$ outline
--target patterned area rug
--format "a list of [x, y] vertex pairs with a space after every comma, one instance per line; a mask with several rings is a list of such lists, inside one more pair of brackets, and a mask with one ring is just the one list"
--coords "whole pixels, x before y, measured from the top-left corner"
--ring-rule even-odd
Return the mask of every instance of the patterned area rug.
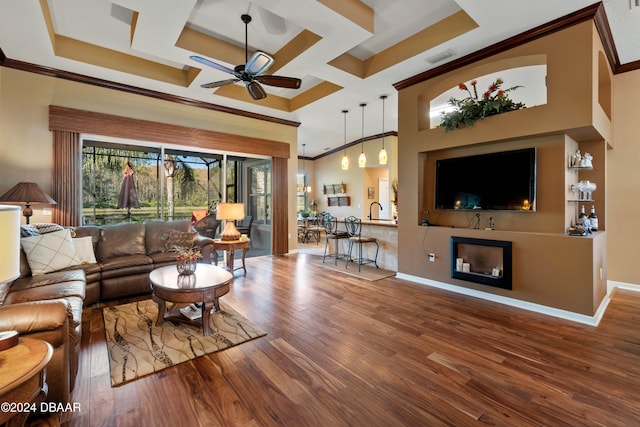
[[158, 306], [151, 299], [102, 309], [109, 355], [111, 381], [112, 387], [124, 383], [206, 354], [222, 350], [267, 334], [225, 304], [221, 302], [221, 312], [213, 313], [210, 318], [211, 332], [208, 337], [203, 336], [201, 328], [176, 322], [166, 321], [159, 327], [155, 326], [158, 313]]

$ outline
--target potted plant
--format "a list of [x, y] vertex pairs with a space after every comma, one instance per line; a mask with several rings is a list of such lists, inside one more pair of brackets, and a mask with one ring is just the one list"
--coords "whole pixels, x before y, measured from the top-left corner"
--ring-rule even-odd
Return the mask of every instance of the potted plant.
[[508, 93], [522, 86], [514, 86], [507, 89], [500, 89], [503, 82], [499, 77], [495, 82], [491, 84], [485, 92], [479, 98], [476, 86], [478, 81], [474, 80], [470, 81], [471, 89], [463, 82], [458, 85], [459, 89], [467, 92], [468, 96], [462, 99], [451, 98], [448, 103], [457, 109], [447, 113], [441, 113], [441, 120], [440, 127], [444, 127], [446, 131], [472, 126], [477, 121], [489, 116], [526, 108], [524, 103], [514, 102], [509, 98]]

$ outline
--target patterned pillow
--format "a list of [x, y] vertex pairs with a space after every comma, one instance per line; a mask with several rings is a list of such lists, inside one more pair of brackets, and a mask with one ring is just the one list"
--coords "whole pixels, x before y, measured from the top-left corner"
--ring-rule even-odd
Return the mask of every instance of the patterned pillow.
[[21, 237], [31, 237], [52, 232], [63, 230], [65, 228], [58, 224], [52, 223], [33, 223], [35, 224], [22, 225], [20, 226], [21, 232]]
[[176, 246], [184, 248], [192, 248], [197, 238], [198, 234], [197, 232], [186, 232], [171, 230], [168, 239], [165, 245], [165, 251], [173, 251]]
[[36, 228], [30, 225], [21, 225], [20, 228], [21, 237], [23, 238], [26, 237], [30, 237], [37, 236], [40, 234]]
[[75, 248], [71, 238], [70, 230], [65, 229], [37, 236], [21, 239], [21, 245], [27, 257], [27, 260], [33, 276], [40, 275], [72, 266], [80, 263], [75, 254]]

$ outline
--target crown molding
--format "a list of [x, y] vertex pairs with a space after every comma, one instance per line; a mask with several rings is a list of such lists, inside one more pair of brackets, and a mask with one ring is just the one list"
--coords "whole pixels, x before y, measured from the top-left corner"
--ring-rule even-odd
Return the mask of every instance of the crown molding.
[[450, 62], [408, 78], [393, 84], [395, 90], [401, 90], [487, 58], [532, 41], [589, 20], [593, 20], [603, 44], [604, 50], [614, 74], [640, 69], [640, 60], [622, 65], [620, 63], [602, 1], [592, 5], [539, 26]]
[[165, 93], [161, 92], [93, 77], [81, 74], [35, 64], [7, 58], [2, 49], [0, 47], [0, 66], [76, 82], [126, 92], [132, 94], [144, 96], [194, 107], [206, 109], [245, 117], [295, 127], [299, 127], [301, 123], [233, 108]]

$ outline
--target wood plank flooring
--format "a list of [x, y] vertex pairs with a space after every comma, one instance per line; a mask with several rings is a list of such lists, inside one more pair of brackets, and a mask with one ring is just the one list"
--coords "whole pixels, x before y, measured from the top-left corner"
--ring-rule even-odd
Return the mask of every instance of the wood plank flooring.
[[66, 414], [64, 419], [69, 426], [467, 426], [482, 425], [511, 426], [640, 426], [640, 293], [618, 290], [599, 327], [593, 328], [392, 278], [371, 283], [311, 265], [311, 254], [247, 259], [247, 277], [237, 272], [230, 293], [221, 299], [268, 332], [267, 336], [212, 355], [208, 355], [118, 387], [110, 387], [101, 305], [84, 309], [81, 365], [72, 401], [81, 404], [81, 412]]

